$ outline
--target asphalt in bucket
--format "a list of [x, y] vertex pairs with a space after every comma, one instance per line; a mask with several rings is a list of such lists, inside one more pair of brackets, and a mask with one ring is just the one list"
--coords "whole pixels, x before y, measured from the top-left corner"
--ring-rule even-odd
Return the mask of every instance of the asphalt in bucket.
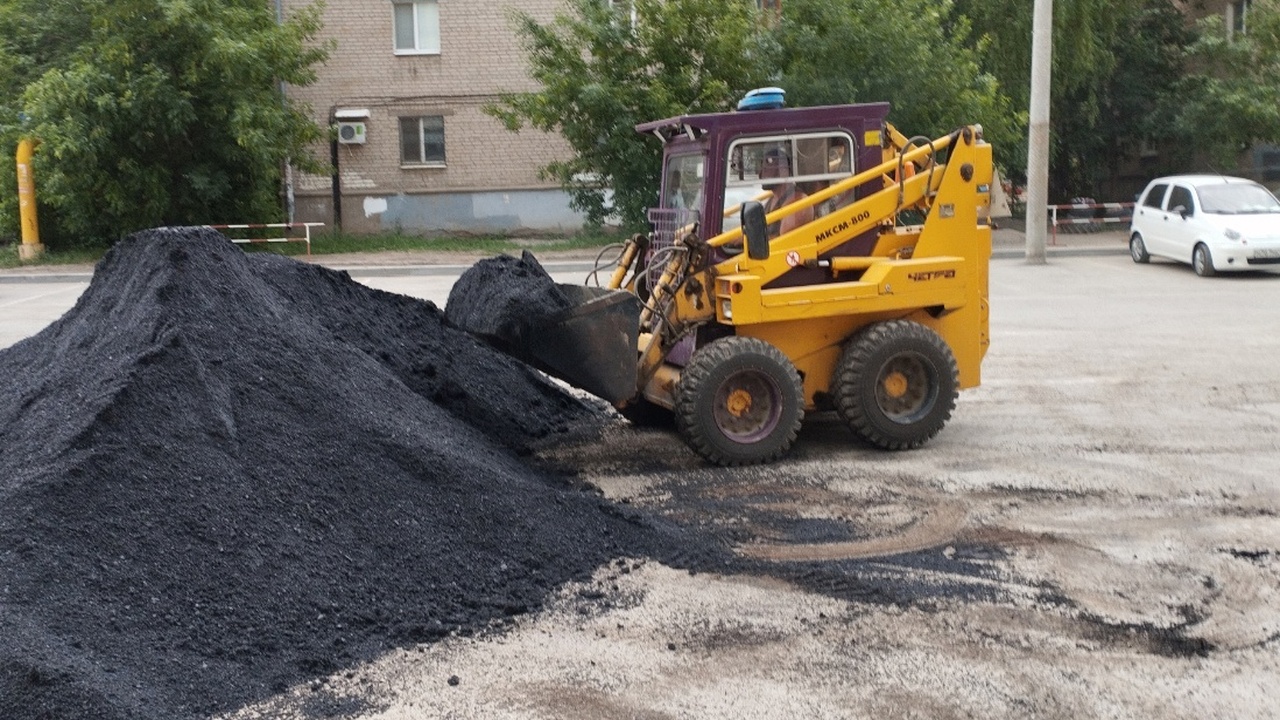
[[445, 309], [446, 319], [452, 326], [464, 329], [499, 346], [518, 343], [529, 320], [547, 318], [569, 307], [573, 303], [565, 292], [554, 282], [532, 253], [524, 250], [520, 257], [501, 255], [479, 261], [461, 275], [452, 287]]
[[691, 552], [666, 527], [579, 490], [521, 457], [541, 444], [590, 434], [607, 412], [447, 324], [434, 304], [366, 288], [340, 272], [267, 254], [246, 254], [211, 230], [172, 227], [135, 234], [108, 252], [76, 307], [42, 332], [0, 353], [0, 610], [0, 718], [191, 718], [223, 712], [400, 647], [474, 631], [536, 609], [554, 589], [618, 558], [646, 556], [679, 565]]

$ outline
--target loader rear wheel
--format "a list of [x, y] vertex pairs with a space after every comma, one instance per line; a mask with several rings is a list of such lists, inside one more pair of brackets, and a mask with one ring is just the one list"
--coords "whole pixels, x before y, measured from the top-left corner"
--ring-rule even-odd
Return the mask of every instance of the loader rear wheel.
[[940, 431], [950, 417], [958, 392], [958, 367], [949, 346], [936, 332], [916, 322], [897, 320], [872, 324], [858, 333], [847, 342], [837, 366], [834, 388], [837, 413], [858, 437], [877, 447], [894, 450], [920, 447]]
[[788, 358], [773, 345], [754, 338], [732, 336], [717, 340], [699, 349], [685, 368], [676, 387], [674, 413], [678, 431], [692, 449], [710, 462], [728, 466], [755, 464], [771, 461], [783, 455], [795, 440], [804, 415], [802, 383], [798, 373]]

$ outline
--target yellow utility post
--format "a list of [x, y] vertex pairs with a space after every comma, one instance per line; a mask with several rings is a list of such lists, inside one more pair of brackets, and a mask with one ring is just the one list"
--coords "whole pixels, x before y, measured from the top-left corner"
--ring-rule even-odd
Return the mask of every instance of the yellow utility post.
[[19, 249], [19, 260], [26, 261], [38, 259], [43, 254], [44, 248], [39, 239], [34, 178], [31, 163], [37, 141], [29, 138], [25, 138], [19, 141], [16, 158], [22, 244]]

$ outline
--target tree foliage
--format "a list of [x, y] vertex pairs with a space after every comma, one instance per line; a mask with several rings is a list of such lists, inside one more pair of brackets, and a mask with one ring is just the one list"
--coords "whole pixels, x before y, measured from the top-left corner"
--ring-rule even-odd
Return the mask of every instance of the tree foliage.
[[[1052, 130], [1050, 195], [1055, 196], [1090, 194], [1092, 168], [1109, 159], [1106, 148], [1114, 146], [1113, 140], [1099, 132], [1115, 119], [1109, 116], [1111, 81], [1127, 42], [1147, 43], [1136, 23], [1144, 5], [1170, 5], [1169, 0], [1057, 0], [1053, 5], [1051, 121]], [[955, 0], [959, 15], [969, 19], [983, 42], [983, 68], [997, 76], [1015, 108], [1029, 108], [1033, 4], [1024, 0]], [[1009, 169], [1017, 180], [1025, 179], [1027, 147], [1024, 134], [1022, 142], [1008, 149]]]
[[1180, 123], [1184, 135], [1194, 135], [1199, 141], [1197, 146], [1212, 164], [1229, 165], [1241, 151], [1256, 143], [1280, 144], [1280, 0], [1253, 0], [1247, 12], [1245, 32], [1229, 33], [1220, 16], [1205, 18], [1199, 25], [1199, 39], [1187, 49], [1188, 63], [1197, 70], [1183, 78], [1179, 85], [1181, 104]]
[[517, 10], [512, 17], [528, 58], [531, 77], [541, 86], [538, 91], [506, 94], [487, 110], [513, 131], [527, 126], [562, 134], [572, 148], [573, 156], [550, 163], [542, 172], [569, 190], [572, 207], [585, 213], [590, 224], [600, 225], [615, 212], [626, 228], [642, 227], [645, 208], [654, 202], [661, 170], [661, 148], [654, 138], [639, 135], [633, 127], [642, 122], [689, 113], [721, 111], [748, 89], [764, 84], [767, 76], [754, 4], [746, 0], [634, 0], [634, 15], [623, 2], [612, 6], [599, 0], [568, 0], [568, 9], [546, 25]]
[[979, 123], [1001, 159], [1006, 147], [1014, 143], [1024, 123], [1025, 111], [1014, 111], [995, 76], [980, 69], [980, 56], [965, 18], [954, 16], [949, 0], [786, 0], [777, 30], [781, 85], [787, 89], [789, 102], [798, 106], [888, 101], [892, 104], [890, 119], [904, 134], [938, 137], [961, 125]]
[[[308, 84], [316, 78], [312, 66], [326, 58], [326, 49], [309, 43], [319, 28], [319, 10], [313, 7], [278, 23], [273, 7], [258, 0], [55, 0], [0, 0], [0, 37], [10, 38], [0, 51], [0, 68], [10, 69], [0, 112], [0, 132], [9, 148], [22, 135], [40, 141], [35, 162], [41, 205], [50, 208], [63, 242], [111, 240], [138, 229], [157, 225], [270, 220], [279, 216], [277, 195], [282, 164], [288, 159], [314, 168], [305, 147], [323, 135], [306, 110], [284, 98], [279, 83]], [[10, 206], [0, 219], [7, 228], [17, 224]]]
[[[1247, 33], [1228, 38], [1222, 14], [1215, 8], [1199, 24], [1191, 25], [1187, 13], [1194, 5], [1167, 0], [1056, 0], [1054, 8], [1051, 119], [1050, 197], [1060, 201], [1076, 195], [1126, 197], [1151, 176], [1210, 165], [1221, 168], [1234, 167], [1239, 152], [1256, 142], [1280, 142], [1280, 22], [1276, 21], [1279, 0], [1252, 0]], [[1028, 107], [1032, 4], [1021, 0], [955, 0], [958, 13], [972, 20], [976, 32], [984, 39], [983, 68], [997, 75], [1017, 108]], [[1025, 144], [1010, 150], [1022, 154], [1012, 168], [1025, 168]]]
[[[1081, 128], [1077, 134], [1096, 138], [1088, 158], [1102, 176], [1116, 177], [1121, 171], [1120, 166], [1157, 147], [1176, 148], [1192, 146], [1195, 141], [1184, 133], [1178, 120], [1179, 109], [1183, 104], [1179, 84], [1185, 74], [1184, 49], [1195, 40], [1195, 34], [1178, 8], [1165, 0], [1147, 0], [1125, 6], [1128, 13], [1119, 20], [1127, 30], [1114, 47], [1115, 65], [1113, 72], [1102, 82], [1100, 113], [1092, 127]], [[1177, 171], [1183, 161], [1175, 154], [1166, 154], [1164, 170]], [[1151, 167], [1149, 173], [1161, 172], [1161, 167]], [[1094, 178], [1089, 181], [1096, 185], [1099, 181]]]
[[514, 131], [526, 125], [563, 134], [573, 149], [572, 158], [551, 163], [543, 171], [571, 191], [573, 205], [598, 224], [611, 210], [603, 188], [612, 188], [614, 206], [629, 227], [642, 225], [644, 208], [653, 202], [660, 171], [660, 146], [634, 132], [635, 124], [685, 113], [725, 111], [750, 88], [782, 83], [790, 105], [885, 101], [894, 102], [893, 119], [907, 134], [942, 134], [962, 124], [981, 122], [1000, 141], [1014, 137], [1019, 113], [1010, 109], [992, 75], [979, 70], [977, 52], [966, 46], [967, 24], [950, 21], [945, 3], [917, 0], [787, 0], [780, 23], [759, 13], [751, 0], [634, 0], [634, 24], [626, 3], [607, 4], [599, 0], [570, 0], [567, 11], [546, 25], [518, 12], [516, 22], [538, 91], [506, 95], [489, 110]]

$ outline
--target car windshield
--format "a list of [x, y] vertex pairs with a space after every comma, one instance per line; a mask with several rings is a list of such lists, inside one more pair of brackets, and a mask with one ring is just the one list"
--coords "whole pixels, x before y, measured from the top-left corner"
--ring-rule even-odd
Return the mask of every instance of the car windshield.
[[1204, 186], [1197, 188], [1203, 212], [1219, 214], [1239, 214], [1280, 213], [1280, 202], [1263, 186], [1255, 184], [1229, 183], [1217, 185]]

